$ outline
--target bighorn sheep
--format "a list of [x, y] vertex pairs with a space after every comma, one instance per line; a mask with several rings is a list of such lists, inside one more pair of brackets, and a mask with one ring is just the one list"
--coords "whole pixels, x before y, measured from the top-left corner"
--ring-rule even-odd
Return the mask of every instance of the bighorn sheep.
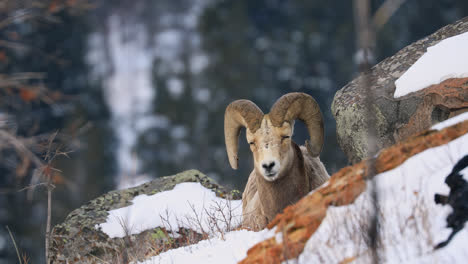
[[[262, 229], [280, 212], [287, 206], [296, 202], [302, 197], [328, 180], [329, 176], [324, 166], [318, 157], [322, 149], [324, 136], [323, 119], [318, 105], [312, 97], [303, 93], [290, 93], [281, 97], [273, 106], [269, 114], [265, 114], [252, 102], [248, 100], [238, 100], [233, 102], [226, 107], [224, 126], [226, 148], [230, 164], [233, 169], [238, 169], [238, 138], [242, 127], [246, 127], [246, 136], [254, 158], [254, 168], [249, 177], [243, 195], [243, 227], [258, 230]], [[303, 121], [306, 125], [310, 136], [310, 142], [306, 141], [306, 147], [300, 147], [291, 140], [296, 119]]]

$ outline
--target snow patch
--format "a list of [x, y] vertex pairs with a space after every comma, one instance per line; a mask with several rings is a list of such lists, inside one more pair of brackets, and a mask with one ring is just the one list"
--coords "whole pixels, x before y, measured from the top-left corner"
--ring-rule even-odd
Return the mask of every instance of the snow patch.
[[452, 78], [463, 78], [468, 77], [468, 46], [468, 32], [442, 40], [437, 44], [428, 48], [426, 53], [420, 58], [398, 79], [395, 82], [396, 87], [394, 95], [395, 98], [401, 97], [413, 92], [418, 91], [431, 85], [438, 84], [443, 81]]
[[196, 91], [195, 95], [194, 95], [196, 100], [201, 103], [208, 103], [211, 97], [211, 93], [210, 90], [203, 88]]
[[442, 122], [435, 125], [431, 127], [431, 129], [436, 130], [441, 130], [447, 127], [452, 126], [463, 121], [468, 120], [468, 112], [466, 112], [461, 114], [460, 114]]
[[155, 39], [162, 49], [173, 49], [182, 43], [182, 33], [178, 30], [176, 30], [170, 29], [157, 34], [156, 33]]
[[[239, 200], [228, 200], [217, 197], [213, 191], [204, 187], [199, 183], [181, 183], [175, 186], [173, 190], [161, 192], [153, 195], [140, 195], [135, 197], [132, 201], [132, 205], [110, 211], [106, 222], [95, 226], [96, 229], [100, 229], [112, 238], [126, 236], [126, 231], [130, 234], [138, 234], [146, 230], [158, 227], [163, 227], [170, 231], [177, 231], [182, 227], [191, 229], [201, 233], [210, 231], [210, 218], [207, 214], [208, 211], [219, 219], [223, 219], [223, 215], [232, 217], [231, 222], [231, 227], [237, 226], [241, 223], [242, 209], [242, 202]], [[224, 230], [228, 227], [226, 221], [222, 220], [218, 220], [218, 226]], [[197, 216], [200, 220], [201, 225], [194, 225], [193, 221]], [[223, 210], [216, 210], [221, 207]]]
[[181, 125], [177, 125], [172, 128], [171, 137], [176, 140], [181, 140], [186, 137], [188, 133], [188, 129], [185, 126]]
[[167, 81], [167, 87], [170, 94], [174, 99], [178, 99], [183, 94], [184, 90], [184, 85], [182, 81], [182, 80], [176, 78], [172, 78]]
[[229, 232], [225, 235], [224, 240], [221, 238], [215, 238], [201, 241], [197, 244], [170, 250], [143, 262], [139, 262], [140, 264], [169, 263], [217, 264], [221, 263], [226, 264], [233, 264], [237, 263], [246, 257], [248, 249], [258, 243], [273, 236], [274, 236], [274, 231], [266, 229], [258, 232], [243, 230]]
[[[145, 129], [150, 125], [146, 122], [150, 117], [150, 111], [155, 94], [151, 79], [152, 52], [147, 46], [148, 35], [142, 24], [125, 24], [120, 16], [114, 15], [108, 18], [109, 29], [107, 35], [96, 33], [91, 34], [89, 41], [89, 51], [87, 55], [87, 60], [93, 68], [93, 76], [95, 80], [103, 79], [104, 97], [112, 115], [112, 123], [118, 143], [117, 150], [117, 157], [119, 176], [116, 182], [118, 186], [130, 186], [123, 178], [127, 175], [135, 175], [140, 166], [140, 160], [132, 153], [140, 132], [139, 128]], [[131, 38], [127, 35], [131, 32]]]
[[196, 54], [191, 57], [190, 64], [190, 69], [193, 75], [194, 74], [200, 74], [209, 64], [209, 59], [207, 55], [201, 54]]

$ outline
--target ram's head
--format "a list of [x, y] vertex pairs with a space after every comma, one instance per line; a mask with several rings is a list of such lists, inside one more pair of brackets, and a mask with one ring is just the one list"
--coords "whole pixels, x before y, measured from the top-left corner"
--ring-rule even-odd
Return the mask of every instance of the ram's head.
[[238, 100], [231, 103], [226, 109], [224, 126], [226, 147], [230, 164], [233, 169], [237, 169], [238, 165], [238, 138], [242, 127], [246, 127], [246, 135], [250, 148], [253, 153], [255, 170], [267, 181], [274, 181], [283, 176], [292, 164], [294, 152], [291, 142], [294, 126], [294, 121], [297, 119], [302, 121], [306, 124], [310, 137], [310, 141], [306, 141], [306, 146], [309, 152], [313, 157], [317, 157], [321, 151], [324, 137], [323, 120], [319, 107], [315, 100], [309, 95], [302, 93], [290, 93], [281, 97], [273, 106], [269, 114], [265, 114], [252, 102], [248, 100]]

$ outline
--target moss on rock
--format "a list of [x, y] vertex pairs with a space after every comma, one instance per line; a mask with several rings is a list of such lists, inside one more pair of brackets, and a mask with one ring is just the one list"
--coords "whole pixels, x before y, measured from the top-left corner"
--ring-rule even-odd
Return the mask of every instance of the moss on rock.
[[[111, 238], [100, 230], [96, 230], [95, 226], [106, 221], [109, 210], [130, 206], [133, 198], [141, 194], [152, 195], [164, 191], [172, 190], [177, 184], [185, 182], [199, 182], [206, 188], [213, 190], [217, 196], [229, 199], [241, 199], [242, 195], [240, 191], [231, 191], [219, 185], [213, 180], [197, 170], [188, 170], [172, 176], [162, 177], [132, 188], [112, 191], [94, 199], [69, 214], [63, 223], [57, 225], [53, 228], [51, 237], [52, 241], [50, 248], [52, 263], [97, 263], [105, 261], [111, 263], [116, 263], [129, 258], [127, 252], [137, 252], [141, 255], [147, 255], [154, 247], [155, 239], [164, 243], [173, 242], [168, 240], [167, 233], [161, 228], [151, 229], [138, 234], [123, 238]], [[186, 233], [196, 237], [195, 231]], [[166, 243], [162, 248], [168, 248]], [[164, 236], [165, 239], [158, 240]]]

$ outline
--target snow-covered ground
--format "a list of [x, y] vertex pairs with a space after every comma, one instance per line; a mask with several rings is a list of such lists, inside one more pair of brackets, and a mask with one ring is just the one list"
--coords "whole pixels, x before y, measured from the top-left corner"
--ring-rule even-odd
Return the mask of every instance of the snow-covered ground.
[[435, 45], [428, 48], [426, 53], [420, 58], [397, 80], [395, 82], [396, 87], [394, 95], [395, 98], [401, 97], [410, 93], [418, 91], [431, 85], [438, 84], [443, 81], [452, 78], [461, 78], [468, 77], [468, 32], [442, 40]]
[[[446, 239], [452, 230], [446, 227], [446, 217], [452, 210], [450, 206], [436, 205], [433, 198], [436, 193], [445, 195], [449, 194], [449, 188], [444, 182], [446, 177], [451, 171], [456, 162], [468, 154], [468, 134], [444, 145], [429, 149], [410, 158], [395, 169], [380, 174], [375, 177], [379, 203], [379, 222], [378, 253], [379, 261], [383, 263], [466, 263], [468, 259], [468, 250], [465, 246], [468, 242], [468, 232], [467, 227], [459, 232], [447, 247], [434, 251], [435, 246]], [[371, 186], [368, 182], [367, 189], [352, 205], [328, 208], [327, 215], [318, 229], [306, 244], [304, 251], [298, 258], [298, 263], [337, 263], [346, 259], [353, 259], [358, 263], [371, 263], [371, 257], [367, 232], [372, 214]], [[468, 119], [468, 114], [466, 113], [435, 125], [433, 128], [438, 130]]]
[[139, 264], [180, 263], [219, 264], [233, 264], [237, 263], [246, 257], [248, 249], [257, 243], [274, 236], [274, 231], [266, 229], [258, 232], [243, 230], [228, 232], [223, 239], [219, 237], [201, 241], [196, 244], [167, 251], [144, 262], [139, 262]]
[[162, 192], [152, 195], [140, 195], [135, 197], [132, 201], [132, 205], [110, 211], [106, 222], [95, 226], [112, 238], [119, 237], [123, 237], [127, 234], [138, 234], [146, 230], [158, 227], [163, 227], [168, 231], [172, 231], [173, 235], [177, 236], [176, 232], [182, 227], [194, 230], [202, 234], [207, 233], [213, 235], [217, 235], [212, 231], [217, 231], [218, 226], [223, 231], [234, 228], [240, 225], [242, 213], [242, 204], [240, 200], [228, 200], [217, 197], [213, 191], [204, 187], [199, 183], [186, 182], [178, 184], [171, 190]]
[[[468, 259], [468, 232], [467, 228], [459, 232], [447, 246], [435, 251], [434, 246], [446, 239], [452, 230], [446, 227], [446, 217], [452, 210], [450, 206], [436, 205], [433, 197], [437, 193], [447, 195], [450, 189], [443, 183], [456, 162], [468, 153], [468, 135], [465, 135], [447, 144], [427, 150], [412, 157], [396, 168], [376, 176], [380, 212], [379, 216], [380, 224], [378, 241], [379, 245], [378, 254], [381, 263], [466, 263]], [[359, 263], [371, 263], [371, 258], [367, 233], [372, 210], [370, 192], [371, 184], [367, 189], [352, 205], [328, 208], [327, 215], [317, 230], [308, 241], [303, 252], [297, 259], [297, 263], [338, 263], [346, 259], [352, 259]], [[225, 233], [223, 239], [217, 235], [193, 245], [170, 250], [141, 263], [145, 264], [160, 263], [236, 263], [245, 257], [248, 249], [257, 243], [274, 235], [274, 230], [265, 230], [258, 232], [240, 230]], [[441, 129], [446, 126], [468, 119], [468, 113], [435, 125], [433, 129]], [[152, 201], [149, 208], [154, 208], [157, 203]], [[199, 187], [186, 185], [187, 189]], [[168, 195], [163, 201], [170, 202]], [[468, 179], [468, 170], [463, 172]]]
[[[468, 153], [468, 135], [464, 135], [448, 144], [427, 150], [412, 157], [395, 169], [376, 175], [376, 181], [379, 204], [379, 225], [378, 252], [379, 260], [384, 263], [466, 263], [468, 259], [468, 250], [465, 246], [468, 242], [468, 230], [460, 231], [448, 246], [435, 251], [434, 247], [447, 238], [452, 230], [445, 227], [447, 215], [452, 211], [451, 207], [434, 204], [434, 197], [436, 193], [447, 195], [450, 190], [444, 182], [445, 178], [451, 171], [456, 162]], [[372, 210], [370, 187], [369, 183], [367, 189], [352, 205], [328, 208], [326, 217], [316, 232], [307, 243], [303, 253], [299, 258], [299, 263], [314, 263], [318, 262], [337, 263], [347, 258], [355, 258], [359, 262], [369, 263], [371, 260], [368, 233]]]

